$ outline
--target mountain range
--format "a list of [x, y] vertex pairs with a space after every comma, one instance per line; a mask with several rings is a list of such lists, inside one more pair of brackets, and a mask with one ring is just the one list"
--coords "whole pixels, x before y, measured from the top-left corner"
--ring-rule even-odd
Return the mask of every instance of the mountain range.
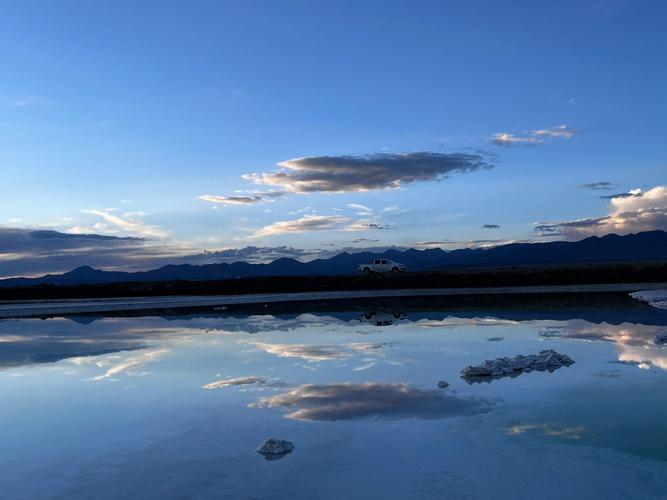
[[358, 265], [376, 258], [387, 258], [405, 264], [409, 271], [432, 271], [459, 268], [506, 266], [545, 266], [549, 265], [647, 261], [667, 260], [667, 231], [648, 231], [635, 234], [623, 235], [609, 234], [601, 237], [593, 236], [576, 242], [562, 241], [531, 243], [514, 243], [488, 248], [470, 248], [448, 251], [439, 248], [429, 249], [388, 250], [381, 253], [362, 252], [356, 253], [344, 252], [330, 258], [303, 262], [288, 258], [282, 258], [266, 264], [252, 264], [244, 262], [197, 265], [167, 265], [153, 270], [137, 272], [108, 271], [82, 266], [62, 274], [55, 274], [34, 278], [15, 278], [0, 280], [0, 287], [43, 285], [66, 285], [128, 282], [153, 282], [179, 280], [202, 281], [261, 276], [313, 276], [351, 274], [355, 273]]

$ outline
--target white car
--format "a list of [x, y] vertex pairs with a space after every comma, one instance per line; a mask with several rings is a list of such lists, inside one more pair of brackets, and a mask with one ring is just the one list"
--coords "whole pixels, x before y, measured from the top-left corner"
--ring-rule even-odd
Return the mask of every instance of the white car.
[[373, 259], [370, 263], [364, 264], [360, 264], [358, 267], [358, 271], [363, 272], [368, 274], [373, 273], [400, 272], [405, 271], [406, 267], [402, 264], [386, 259]]

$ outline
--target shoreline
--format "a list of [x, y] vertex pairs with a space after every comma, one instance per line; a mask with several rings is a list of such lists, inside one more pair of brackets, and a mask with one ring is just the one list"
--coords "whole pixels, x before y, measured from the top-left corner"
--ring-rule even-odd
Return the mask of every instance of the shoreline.
[[335, 300], [413, 297], [459, 296], [482, 295], [520, 295], [596, 293], [628, 293], [649, 290], [667, 290], [667, 283], [614, 283], [609, 284], [521, 286], [499, 287], [435, 288], [392, 289], [372, 290], [296, 292], [258, 294], [158, 296], [52, 300], [48, 299], [17, 301], [0, 301], [0, 319], [9, 319], [82, 314], [151, 311], [165, 309], [211, 308], [218, 307], [259, 304], [272, 304], [296, 302], [313, 302]]

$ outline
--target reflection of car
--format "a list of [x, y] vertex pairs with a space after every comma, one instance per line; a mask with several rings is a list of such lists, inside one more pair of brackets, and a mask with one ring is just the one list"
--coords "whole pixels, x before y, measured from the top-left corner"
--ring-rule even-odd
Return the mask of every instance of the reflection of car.
[[362, 322], [365, 322], [377, 327], [385, 326], [389, 326], [393, 324], [398, 321], [406, 319], [407, 317], [406, 313], [394, 312], [379, 312], [369, 311], [360, 316], [359, 320]]
[[363, 272], [368, 274], [372, 273], [393, 272], [400, 272], [405, 271], [406, 268], [405, 265], [392, 261], [388, 259], [375, 259], [370, 262], [371, 263], [361, 264], [358, 267], [358, 271]]

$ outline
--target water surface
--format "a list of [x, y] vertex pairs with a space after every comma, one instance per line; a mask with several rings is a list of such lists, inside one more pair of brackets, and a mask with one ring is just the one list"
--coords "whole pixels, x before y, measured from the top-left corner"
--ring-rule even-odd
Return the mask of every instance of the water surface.
[[[0, 497], [9, 499], [228, 498], [517, 498], [667, 498], [667, 350], [652, 341], [667, 325], [667, 311], [644, 313], [603, 310], [539, 312], [494, 311], [422, 311], [379, 308], [367, 311], [252, 315], [197, 314], [186, 317], [80, 318], [0, 320], [0, 443]], [[471, 384], [458, 377], [462, 367], [492, 358], [534, 353], [549, 348], [570, 356], [577, 362], [570, 367]], [[254, 451], [269, 436], [294, 442], [295, 450], [281, 459], [268, 461]], [[450, 384], [446, 390], [436, 387], [440, 379]]]

